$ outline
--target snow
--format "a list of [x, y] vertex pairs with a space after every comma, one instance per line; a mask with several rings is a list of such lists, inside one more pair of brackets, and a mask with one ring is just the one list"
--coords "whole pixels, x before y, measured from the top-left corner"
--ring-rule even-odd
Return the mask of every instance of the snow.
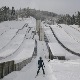
[[[38, 56], [34, 59], [32, 59], [31, 64], [30, 62], [27, 66], [26, 64], [26, 67], [25, 67], [20, 71], [17, 72], [15, 71], [10, 74], [9, 75], [4, 77], [3, 80], [23, 80], [21, 79], [26, 80], [26, 79], [29, 80], [56, 80], [55, 76], [52, 74], [51, 66], [49, 64], [45, 59], [45, 56], [43, 56], [46, 52], [47, 54], [48, 49], [47, 51], [47, 48], [45, 48], [46, 44], [45, 46], [45, 42], [41, 41], [38, 41]], [[37, 62], [40, 56], [43, 58], [44, 62], [46, 67], [44, 68], [46, 75], [45, 73], [45, 77], [43, 77], [42, 69], [40, 70], [39, 77], [38, 75], [35, 79], [35, 77], [37, 73], [38, 67], [37, 63], [38, 64]], [[44, 50], [43, 51], [43, 49], [44, 49]]]
[[[66, 28], [67, 29], [70, 33], [69, 33], [66, 32], [64, 28], [60, 28], [55, 26], [51, 26], [59, 40], [68, 48], [73, 51], [79, 53], [80, 52], [80, 48], [77, 46], [80, 46], [79, 42], [78, 42], [72, 37], [71, 36], [73, 35], [69, 34], [72, 32], [73, 31], [69, 31], [70, 30], [69, 26], [68, 29]], [[77, 31], [73, 33], [77, 34], [75, 33], [79, 31]], [[68, 26], [63, 26], [66, 27], [67, 27]], [[72, 29], [74, 30], [73, 27]], [[76, 36], [76, 35], [75, 34], [75, 36]]]
[[[72, 63], [71, 61], [61, 62], [57, 61], [53, 61], [49, 64], [53, 67], [52, 68], [54, 76], [58, 79], [56, 80], [80, 80], [80, 74], [79, 76], [80, 72], [80, 63], [76, 64], [77, 62], [77, 60], [75, 64], [74, 62]], [[74, 64], [73, 65], [73, 63], [74, 63]]]
[[[43, 75], [42, 71], [40, 71], [39, 77], [38, 75], [35, 79], [37, 68], [38, 70], [37, 66], [37, 62], [38, 58], [37, 58], [34, 60], [33, 58], [32, 62], [25, 67], [19, 72], [14, 72], [9, 75], [2, 80], [23, 80], [21, 79], [26, 80], [26, 79], [29, 80], [56, 80], [56, 78], [52, 75], [50, 74], [52, 74], [52, 70], [51, 70], [49, 65], [45, 65], [46, 67], [45, 68], [46, 74], [44, 78]], [[47, 64], [48, 64], [48, 62], [44, 62]]]
[[78, 31], [80, 31], [80, 29], [79, 25], [68, 25], [70, 26]]
[[45, 77], [43, 77], [43, 74], [41, 70], [40, 71], [39, 75], [35, 78], [36, 73], [37, 69], [37, 62], [38, 58], [34, 59], [33, 59], [31, 63], [30, 63], [20, 71], [16, 72], [18, 71], [13, 72], [7, 76], [6, 76], [1, 80], [23, 80], [21, 79], [26, 80], [26, 79], [29, 80], [68, 80], [66, 79], [71, 80], [80, 80], [80, 75], [79, 77], [80, 71], [80, 63], [78, 64], [73, 63], [75, 64], [73, 64], [69, 61], [63, 62], [56, 60], [55, 60], [48, 62], [45, 60], [44, 61], [46, 67], [44, 68], [46, 75], [45, 73]]
[[[20, 71], [15, 71], [8, 75], [3, 78], [2, 80], [23, 80], [21, 79], [26, 80], [26, 79], [31, 80], [68, 80], [66, 79], [71, 80], [79, 80], [80, 78], [79, 73], [80, 75], [80, 63], [78, 62], [76, 61], [78, 60], [74, 61], [63, 61], [53, 60], [49, 62], [47, 62], [47, 60], [42, 55], [43, 55], [45, 54], [43, 53], [48, 51], [46, 50], [43, 51], [45, 44], [43, 47], [44, 42], [38, 41], [38, 47], [40, 48], [37, 48], [41, 50], [38, 52], [38, 56], [34, 59], [32, 59], [31, 63], [30, 63]], [[39, 56], [41, 56], [43, 57], [44, 62], [45, 66], [45, 68], [44, 68], [46, 75], [45, 73], [45, 77], [43, 77], [43, 74], [41, 70], [40, 71], [39, 75], [35, 78], [35, 77], [37, 73], [37, 68], [38, 70], [37, 66], [38, 68], [37, 62], [39, 58]], [[76, 62], [78, 63], [76, 64], [75, 62]]]
[[[33, 22], [35, 23], [35, 18], [34, 20], [31, 16], [31, 18], [29, 18], [24, 21], [14, 21], [6, 22], [5, 25], [6, 25], [11, 28], [9, 29], [11, 30], [7, 31], [9, 33], [5, 33], [3, 34], [4, 36], [3, 37], [5, 37], [4, 42], [5, 42], [6, 42], [6, 43], [6, 46], [5, 43], [4, 43], [3, 42], [4, 46], [1, 45], [2, 49], [1, 47], [0, 54], [0, 58], [3, 60], [0, 60], [0, 62], [10, 61], [11, 60], [15, 60], [15, 62], [19, 62], [26, 59], [31, 57], [33, 53], [34, 49], [34, 42], [35, 44], [34, 40], [32, 40], [34, 33], [33, 35], [32, 31], [35, 31], [35, 24], [31, 25]], [[27, 22], [28, 26], [24, 26]], [[22, 30], [23, 25], [24, 27]], [[2, 38], [2, 36], [0, 37]], [[22, 54], [23, 52], [23, 56]], [[4, 28], [5, 30], [5, 27]], [[28, 39], [30, 40], [27, 40]], [[9, 41], [7, 42], [6, 41]]]
[[[31, 32], [36, 30], [36, 20], [33, 18], [31, 17], [24, 20], [18, 21], [8, 21], [1, 23], [0, 24], [1, 27], [0, 28], [1, 32], [0, 33], [1, 34], [3, 35], [0, 35], [0, 41], [2, 38], [2, 36], [5, 36], [5, 42], [3, 48], [4, 46], [4, 48], [0, 50], [0, 55], [1, 59], [2, 57], [5, 59], [0, 60], [0, 62], [4, 62], [8, 61], [13, 60], [16, 62], [14, 63], [18, 63], [28, 58], [32, 57], [33, 51], [34, 51], [35, 43], [35, 38], [37, 41], [37, 54], [36, 58], [32, 58], [32, 61], [26, 65], [23, 69], [19, 71], [15, 71], [6, 76], [2, 79], [0, 80], [80, 80], [80, 58], [72, 54], [67, 51], [58, 43], [49, 27], [46, 23], [47, 27], [46, 26], [42, 24], [44, 26], [44, 30], [45, 34], [47, 37], [49, 41], [49, 46], [53, 54], [57, 56], [65, 56], [65, 57], [70, 60], [66, 60], [60, 61], [56, 59], [51, 60], [48, 62], [49, 59], [48, 58], [49, 54], [45, 41], [39, 41], [39, 37], [38, 34], [35, 35]], [[57, 25], [51, 25], [51, 26], [59, 40], [66, 46], [71, 49], [77, 52], [80, 52], [79, 47], [80, 46], [79, 39], [79, 31], [74, 29], [69, 26], [65, 25], [61, 25], [62, 27], [62, 28]], [[38, 67], [38, 63], [37, 63], [40, 56], [41, 56], [44, 62], [45, 66], [44, 71], [45, 69], [45, 76], [43, 77], [42, 69], [41, 69], [39, 74], [35, 79], [35, 77], [37, 73]], [[25, 24], [26, 23], [29, 25], [22, 30], [21, 30], [16, 34], [17, 29], [18, 30], [22, 28]], [[12, 38], [15, 34], [17, 35], [12, 39]], [[74, 26], [72, 25], [72, 27], [76, 27]], [[0, 46], [2, 47], [1, 44]], [[76, 29], [78, 29], [77, 27]], [[34, 36], [34, 38], [32, 37]], [[8, 38], [9, 36], [9, 40]], [[12, 35], [9, 35], [10, 34]], [[6, 42], [7, 41], [9, 42]]]
[[[17, 31], [17, 29], [11, 29], [13, 30], [9, 30], [6, 32], [1, 36], [0, 37], [0, 49], [1, 49], [10, 42], [10, 41], [13, 37]], [[11, 35], [10, 36], [10, 34], [11, 34]]]
[[1, 33], [0, 38], [0, 50], [7, 46], [9, 43], [13, 38], [16, 34], [16, 32], [24, 26], [25, 22], [21, 21], [23, 22], [17, 21], [7, 21], [0, 23], [0, 35]]
[[[79, 59], [79, 57], [74, 55], [70, 53], [61, 46], [57, 41], [52, 33], [52, 32], [48, 26], [46, 27], [45, 25], [44, 30], [45, 34], [47, 37], [49, 41], [49, 43], [48, 43], [52, 53], [54, 56], [66, 56], [64, 57], [68, 60], [69, 59]], [[60, 33], [59, 32], [60, 31], [56, 32], [58, 34], [59, 33], [59, 34], [57, 37], [60, 35], [59, 40], [63, 41], [62, 40], [64, 39], [65, 41], [62, 42], [65, 44], [70, 43], [74, 43], [70, 41], [71, 42], [66, 42], [67, 40], [65, 39], [67, 38], [61, 35], [60, 36], [61, 31]], [[52, 25], [51, 24], [52, 28], [56, 29], [60, 27], [57, 27], [57, 25]], [[76, 48], [78, 49], [77, 46]], [[63, 29], [62, 28], [62, 30], [63, 30]], [[64, 38], [61, 38], [62, 37]], [[70, 38], [70, 37], [69, 36], [69, 38]], [[74, 42], [75, 42], [75, 41], [74, 40]], [[68, 44], [68, 46], [69, 46], [69, 45]]]
[[58, 38], [60, 38], [61, 41], [70, 42], [75, 43], [76, 41], [67, 34], [64, 30], [64, 29], [54, 26], [51, 26]]
[[50, 29], [49, 27], [44, 27], [44, 31], [46, 36], [47, 37], [49, 42], [57, 42], [54, 36], [53, 35], [53, 34]]
[[26, 40], [22, 46], [21, 46], [19, 51], [17, 51], [17, 53], [16, 57], [12, 58], [16, 63], [18, 63], [22, 61], [31, 57], [32, 57], [32, 55], [34, 51], [35, 41], [33, 40]]
[[78, 42], [80, 42], [80, 32], [70, 26], [66, 25], [67, 26], [63, 25], [65, 26], [61, 25], [63, 28], [69, 35], [73, 37], [73, 39], [74, 39]]
[[4, 59], [7, 55], [8, 56], [16, 51], [21, 44], [23, 40], [25, 35], [19, 34], [21, 35], [18, 35], [7, 45], [4, 49], [0, 51], [0, 57], [4, 57]]
[[66, 56], [66, 53], [69, 53], [57, 43], [48, 43], [52, 53], [54, 56]]

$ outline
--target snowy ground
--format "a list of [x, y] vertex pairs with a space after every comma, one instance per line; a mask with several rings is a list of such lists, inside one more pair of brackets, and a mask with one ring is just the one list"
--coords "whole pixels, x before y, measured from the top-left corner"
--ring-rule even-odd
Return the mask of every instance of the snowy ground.
[[[9, 36], [10, 32], [6, 32], [12, 30], [11, 34], [8, 40], [7, 37], [4, 39], [7, 39], [6, 44], [5, 42], [3, 46], [0, 45], [0, 55], [1, 59], [3, 60], [0, 60], [0, 62], [5, 61], [11, 60], [15, 60], [16, 62], [16, 63], [25, 59], [31, 56], [33, 52], [34, 48], [35, 45], [34, 44], [36, 38], [37, 42], [37, 50], [38, 48], [37, 56], [34, 60], [34, 57], [31, 62], [24, 67], [21, 71], [15, 71], [6, 76], [2, 79], [0, 80], [80, 80], [80, 58], [74, 55], [73, 55], [67, 51], [61, 46], [60, 46], [55, 38], [52, 33], [49, 27], [48, 26], [50, 25], [45, 26], [43, 23], [42, 26], [44, 26], [44, 30], [45, 34], [47, 37], [49, 41], [49, 45], [54, 55], [64, 56], [70, 60], [60, 61], [56, 59], [52, 60], [48, 62], [48, 57], [49, 53], [45, 42], [44, 41], [40, 41], [39, 42], [37, 34], [35, 37], [34, 34], [31, 32], [36, 30], [36, 23], [35, 19], [31, 17], [32, 18], [28, 18], [23, 21], [19, 21], [5, 22], [1, 23], [0, 26], [4, 26], [0, 28], [1, 32], [0, 33], [0, 39], [3, 39], [2, 35], [6, 36], [5, 35]], [[80, 45], [79, 40], [80, 40], [79, 36], [78, 26], [76, 27], [72, 25], [71, 24], [72, 27], [65, 25], [61, 25], [62, 27], [62, 28], [57, 25], [51, 26], [52, 27], [55, 33], [58, 38], [64, 45], [73, 50], [77, 52], [80, 52]], [[45, 75], [44, 77], [41, 69], [39, 74], [35, 79], [35, 77], [37, 73], [38, 68], [38, 64], [37, 62], [40, 56], [43, 58], [45, 66], [44, 71], [45, 69]], [[28, 27], [26, 27], [22, 30], [19, 31], [15, 38], [11, 39], [15, 34], [17, 30], [22, 28], [23, 27], [26, 22], [28, 25]], [[10, 56], [8, 56], [10, 54], [14, 54]], [[6, 59], [3, 59], [1, 58], [5, 58]], [[5, 25], [7, 24], [8, 26]], [[15, 53], [13, 52], [16, 51]], [[4, 29], [5, 27], [5, 31]], [[34, 35], [34, 39], [33, 37]], [[76, 49], [75, 47], [76, 45]], [[6, 57], [7, 55], [8, 57]], [[9, 28], [6, 28], [7, 27]], [[6, 33], [8, 34], [5, 34]]]
[[[80, 46], [79, 48], [80, 44], [80, 32], [73, 28], [67, 25], [60, 25], [62, 26], [62, 30], [61, 28], [54, 29], [53, 27], [53, 29], [55, 32], [60, 41], [67, 47], [73, 51], [79, 53], [80, 53]], [[61, 37], [61, 35], [62, 35], [62, 36]]]
[[[79, 57], [74, 55], [65, 50], [62, 46], [58, 44], [57, 40], [55, 38], [51, 30], [50, 29], [48, 24], [47, 27], [46, 26], [44, 26], [44, 32], [45, 32], [45, 34], [47, 37], [49, 41], [49, 45], [52, 52], [54, 56], [55, 55], [55, 56], [62, 56], [62, 55], [65, 56], [66, 59], [79, 59]], [[64, 29], [58, 27], [58, 25], [53, 25], [51, 26], [59, 40], [60, 40], [64, 45], [71, 49], [72, 48], [73, 51], [76, 50], [74, 49], [75, 48], [75, 46], [79, 46], [80, 44], [76, 45], [75, 44], [77, 44], [77, 42], [72, 38], [64, 31]], [[76, 47], [77, 50], [79, 47]], [[74, 46], [72, 46], [70, 44], [74, 45]], [[74, 43], [76, 43], [74, 44]], [[67, 45], [68, 45], [68, 46]], [[70, 45], [70, 46], [69, 46]], [[71, 47], [70, 46], [71, 46]], [[74, 49], [74, 50], [73, 50]]]
[[[45, 54], [48, 53], [48, 52], [45, 42], [42, 42], [38, 41], [38, 55], [35, 60], [34, 58], [31, 63], [30, 63], [19, 72], [14, 72], [3, 78], [2, 80], [23, 80], [21, 79], [26, 80], [26, 79], [29, 80], [56, 80], [56, 79], [52, 73], [51, 67], [48, 62], [45, 58]], [[39, 77], [38, 75], [35, 79], [35, 77], [37, 73], [38, 67], [37, 69], [38, 65], [37, 66], [38, 63], [37, 62], [40, 56], [43, 58], [46, 68], [45, 66], [44, 70], [45, 68], [45, 72], [46, 74], [44, 78], [43, 75], [42, 71], [40, 71]]]
[[[34, 20], [31, 16], [31, 18], [28, 18], [24, 21], [10, 21], [1, 23], [2, 26], [3, 24], [3, 29], [4, 27], [3, 33], [0, 37], [0, 41], [1, 39], [0, 44], [1, 42], [0, 49], [0, 63], [3, 62], [10, 61], [11, 60], [15, 60], [13, 61], [18, 62], [26, 59], [31, 57], [33, 53], [35, 44], [34, 36], [33, 38], [34, 34], [33, 35], [32, 31], [35, 31], [35, 18]], [[6, 27], [6, 25], [8, 29], [9, 28], [7, 31]], [[4, 34], [4, 30], [6, 31]], [[33, 22], [33, 26], [32, 24]]]
[[[80, 71], [80, 60], [76, 61], [78, 60], [63, 61], [55, 60], [53, 60], [49, 62], [47, 61], [49, 60], [45, 59], [45, 55], [47, 55], [44, 53], [48, 53], [47, 50], [46, 45], [45, 47], [45, 42], [39, 42], [38, 40], [38, 51], [39, 51], [37, 56], [35, 60], [34, 58], [27, 66], [26, 64], [26, 68], [25, 66], [21, 71], [13, 72], [7, 76], [2, 79], [3, 80], [27, 80], [25, 79], [30, 80], [80, 80], [80, 75], [79, 77]], [[39, 74], [35, 79], [35, 77], [37, 73], [37, 68], [38, 70], [37, 66], [38, 68], [37, 62], [39, 58], [39, 56], [42, 56], [43, 59], [45, 64], [45, 68], [44, 69], [46, 74], [45, 75], [44, 77], [42, 71], [41, 69]]]
[[57, 61], [53, 60], [53, 62], [52, 60], [50, 64], [52, 67], [53, 72], [54, 76], [58, 79], [56, 80], [80, 80], [80, 62], [74, 61], [63, 61], [65, 62]]

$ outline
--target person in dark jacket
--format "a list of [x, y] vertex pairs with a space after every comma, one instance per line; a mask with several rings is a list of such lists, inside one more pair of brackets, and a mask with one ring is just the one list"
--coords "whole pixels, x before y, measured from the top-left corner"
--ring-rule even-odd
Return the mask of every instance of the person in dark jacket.
[[[43, 67], [44, 63], [42, 59], [42, 58], [41, 56], [39, 61], [38, 59], [38, 67], [37, 76], [41, 67], [43, 71], [43, 74], [45, 74], [44, 68]], [[45, 67], [45, 66], [44, 65], [44, 67]]]

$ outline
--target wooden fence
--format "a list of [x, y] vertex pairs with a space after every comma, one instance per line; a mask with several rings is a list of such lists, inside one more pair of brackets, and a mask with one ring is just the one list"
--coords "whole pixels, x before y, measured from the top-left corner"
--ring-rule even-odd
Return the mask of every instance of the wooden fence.
[[2, 78], [13, 71], [14, 71], [14, 61], [10, 61], [6, 62], [0, 63], [0, 80]]

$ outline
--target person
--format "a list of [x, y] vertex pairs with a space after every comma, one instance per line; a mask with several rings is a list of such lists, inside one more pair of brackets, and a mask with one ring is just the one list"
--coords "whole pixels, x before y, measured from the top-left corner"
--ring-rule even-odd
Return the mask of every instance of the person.
[[44, 63], [42, 59], [42, 58], [41, 56], [39, 61], [38, 59], [38, 69], [36, 77], [38, 74], [41, 67], [43, 71], [43, 74], [45, 74], [45, 72], [43, 66], [44, 66], [45, 68]]

